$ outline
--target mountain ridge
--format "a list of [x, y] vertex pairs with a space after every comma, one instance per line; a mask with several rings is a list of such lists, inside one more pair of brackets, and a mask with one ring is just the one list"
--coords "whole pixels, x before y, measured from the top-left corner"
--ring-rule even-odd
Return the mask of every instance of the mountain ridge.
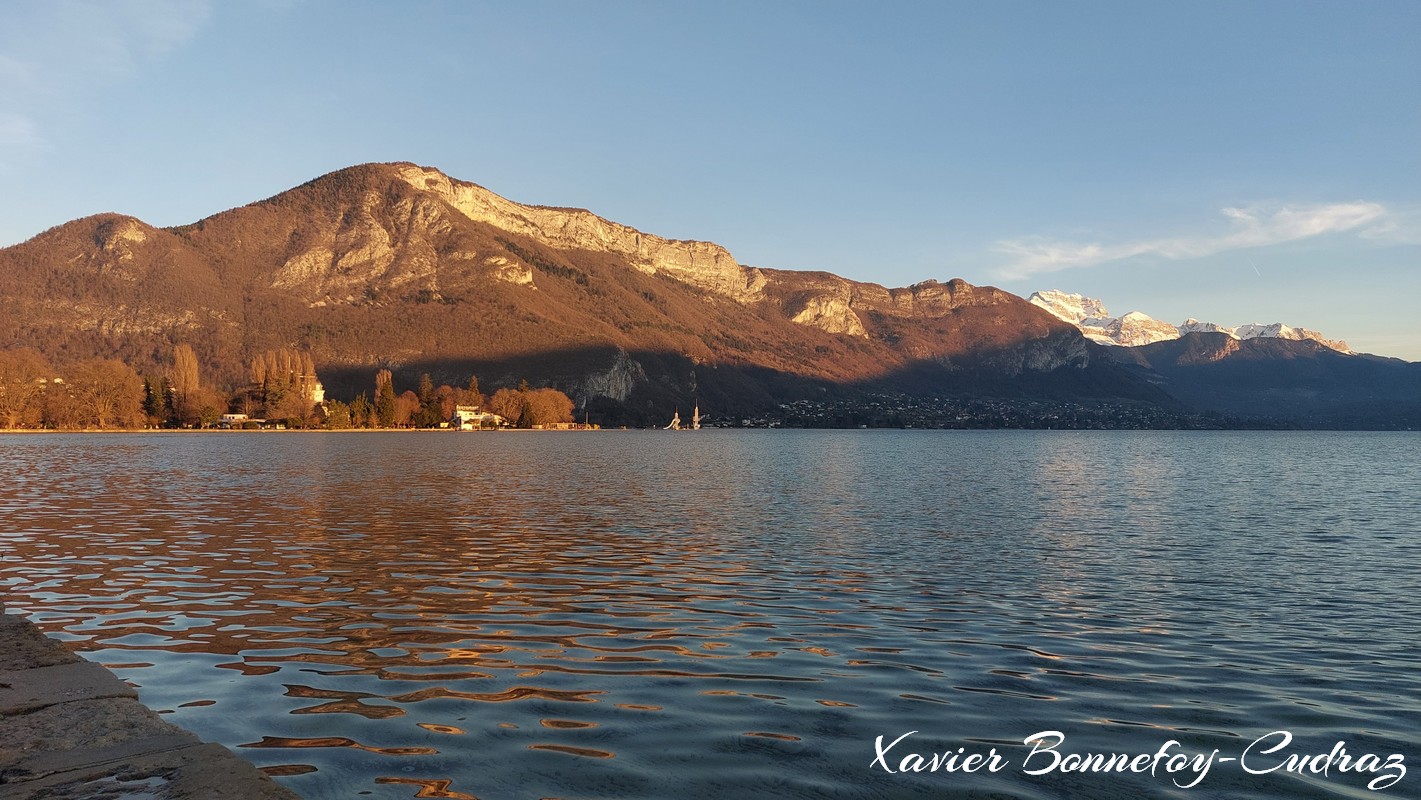
[[191, 343], [213, 383], [241, 385], [248, 356], [281, 346], [308, 350], [321, 371], [351, 376], [331, 388], [356, 392], [360, 372], [416, 364], [449, 374], [435, 377], [458, 384], [471, 372], [526, 362], [529, 380], [565, 388], [587, 403], [599, 397], [638, 414], [709, 391], [708, 376], [723, 382], [725, 407], [771, 405], [780, 400], [877, 387], [928, 394], [1031, 394], [1051, 385], [1056, 370], [1084, 371], [1090, 378], [1054, 381], [1076, 399], [1169, 404], [1168, 396], [1095, 351], [1075, 328], [995, 287], [929, 280], [898, 289], [846, 279], [830, 273], [746, 267], [716, 243], [665, 239], [578, 209], [523, 205], [429, 167], [399, 162], [340, 169], [259, 201], [162, 229], [122, 214], [103, 214], [70, 221], [0, 253], [0, 346], [35, 345], [56, 361], [88, 354], [122, 359], [141, 371], [160, 375], [173, 345]]
[[[1246, 424], [1391, 427], [1420, 425], [1421, 365], [1335, 351], [1323, 340], [1278, 338], [1287, 326], [1256, 327], [1242, 340], [1192, 320], [1189, 331], [1134, 313], [1110, 319], [1119, 329], [1075, 323], [1003, 290], [955, 279], [892, 288], [826, 273], [745, 266], [717, 243], [661, 238], [581, 209], [523, 205], [429, 167], [399, 162], [346, 167], [258, 201], [163, 229], [127, 215], [107, 212], [64, 223], [0, 252], [0, 348], [32, 347], [56, 365], [113, 357], [154, 378], [168, 373], [177, 344], [192, 346], [207, 384], [231, 390], [248, 383], [246, 364], [253, 355], [284, 347], [309, 353], [334, 399], [369, 393], [375, 371], [389, 368], [403, 387], [428, 372], [437, 384], [465, 385], [473, 373], [488, 388], [529, 383], [566, 390], [582, 411], [605, 423], [644, 423], [696, 402], [726, 417], [915, 424], [1219, 425], [1227, 414]], [[1160, 340], [1138, 346], [1105, 346], [1094, 340], [1154, 326], [1169, 327]], [[1074, 295], [1082, 318], [1106, 312], [1102, 303]], [[866, 401], [879, 411], [858, 413]]]

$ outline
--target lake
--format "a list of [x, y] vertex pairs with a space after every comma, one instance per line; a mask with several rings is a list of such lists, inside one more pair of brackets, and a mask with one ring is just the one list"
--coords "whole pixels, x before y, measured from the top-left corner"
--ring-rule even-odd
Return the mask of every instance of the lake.
[[1286, 432], [772, 431], [0, 435], [0, 587], [5, 605], [138, 686], [144, 703], [208, 740], [224, 743], [306, 798], [1171, 798], [1416, 797], [1421, 790], [1421, 438], [1414, 434]]

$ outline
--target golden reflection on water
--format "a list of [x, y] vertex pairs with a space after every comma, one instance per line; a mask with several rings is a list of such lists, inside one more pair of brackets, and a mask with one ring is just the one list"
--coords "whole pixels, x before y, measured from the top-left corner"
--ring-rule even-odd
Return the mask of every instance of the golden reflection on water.
[[615, 753], [596, 749], [555, 744], [530, 744], [527, 749], [538, 751], [548, 751], [589, 758], [610, 759], [615, 757]]
[[417, 726], [423, 729], [439, 733], [454, 735], [459, 735], [467, 732], [460, 728], [448, 725], [442, 725], [430, 723], [417, 723]]
[[480, 800], [475, 795], [449, 790], [452, 780], [442, 779], [419, 779], [401, 778], [381, 776], [375, 779], [375, 784], [388, 785], [405, 785], [417, 787], [417, 791], [413, 796], [417, 798], [441, 798], [445, 800]]

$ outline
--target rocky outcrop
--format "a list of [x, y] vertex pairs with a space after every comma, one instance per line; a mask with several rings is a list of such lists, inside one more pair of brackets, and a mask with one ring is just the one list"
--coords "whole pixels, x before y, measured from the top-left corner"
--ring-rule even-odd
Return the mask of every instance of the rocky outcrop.
[[993, 287], [980, 287], [974, 286], [961, 279], [954, 279], [945, 284], [935, 280], [924, 281], [905, 288], [887, 290], [891, 308], [908, 316], [921, 317], [942, 317], [964, 306], [987, 306], [1020, 301], [1020, 299]]
[[1196, 337], [1198, 341], [1193, 341], [1173, 363], [1180, 366], [1195, 366], [1220, 362], [1241, 351], [1241, 341], [1231, 336], [1206, 334]]
[[115, 215], [113, 218], [98, 225], [95, 230], [95, 239], [101, 253], [108, 257], [108, 261], [122, 264], [130, 262], [134, 259], [134, 248], [148, 240], [150, 227], [135, 218]]
[[670, 240], [604, 219], [586, 210], [523, 205], [506, 199], [478, 185], [452, 179], [436, 169], [405, 164], [396, 166], [397, 175], [418, 190], [432, 192], [470, 219], [489, 224], [499, 229], [529, 236], [561, 249], [612, 253], [626, 257], [635, 267], [650, 274], [663, 273], [694, 286], [744, 302], [758, 300], [764, 287], [764, 278], [757, 269], [740, 266], [725, 248], [709, 242]]
[[1004, 376], [1017, 377], [1029, 372], [1046, 373], [1065, 368], [1084, 369], [1091, 363], [1090, 354], [1085, 341], [1078, 337], [1045, 336], [1021, 342], [1012, 347], [992, 349], [968, 353], [958, 357], [937, 356], [933, 359], [946, 368], [954, 370], [969, 367], [979, 370], [986, 369]]
[[790, 318], [794, 322], [818, 328], [829, 333], [856, 336], [867, 336], [861, 320], [852, 309], [847, 298], [830, 296], [815, 295], [808, 297], [800, 311]]
[[593, 373], [584, 380], [580, 389], [574, 392], [580, 406], [585, 407], [591, 398], [604, 397], [623, 402], [627, 400], [638, 383], [646, 381], [647, 376], [641, 364], [634, 359], [624, 350], [619, 348], [609, 368], [604, 371]]
[[284, 262], [271, 276], [270, 286], [300, 295], [310, 303], [323, 305], [332, 302], [358, 302], [368, 297], [370, 289], [399, 294], [439, 291], [438, 275], [441, 257], [433, 244], [452, 229], [438, 204], [424, 198], [410, 197], [393, 199], [375, 190], [366, 190], [356, 203], [345, 209], [337, 226], [323, 230], [317, 221], [304, 232]]
[[492, 276], [497, 280], [525, 287], [534, 283], [532, 270], [528, 265], [511, 261], [507, 258], [500, 256], [490, 256], [483, 261], [492, 271]]

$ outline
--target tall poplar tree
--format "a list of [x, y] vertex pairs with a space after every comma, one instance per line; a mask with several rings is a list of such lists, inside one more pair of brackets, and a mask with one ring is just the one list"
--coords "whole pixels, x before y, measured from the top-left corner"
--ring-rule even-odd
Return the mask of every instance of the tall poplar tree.
[[394, 392], [392, 374], [389, 369], [382, 369], [377, 372], [376, 379], [376, 391], [375, 408], [379, 427], [393, 427], [396, 419], [396, 396]]

